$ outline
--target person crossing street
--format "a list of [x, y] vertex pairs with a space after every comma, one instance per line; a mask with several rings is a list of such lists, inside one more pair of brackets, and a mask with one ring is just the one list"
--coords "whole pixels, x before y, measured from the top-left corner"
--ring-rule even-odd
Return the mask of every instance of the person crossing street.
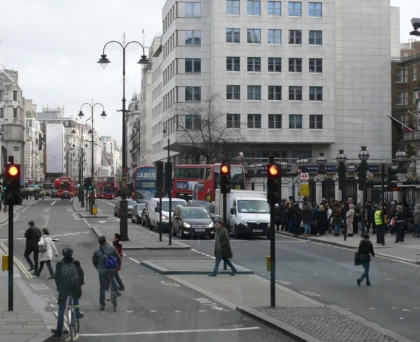
[[216, 278], [219, 266], [219, 265], [222, 260], [230, 267], [232, 271], [230, 275], [233, 276], [237, 273], [236, 269], [229, 259], [233, 257], [232, 251], [230, 245], [229, 235], [227, 230], [223, 226], [223, 221], [219, 219], [216, 223], [215, 244], [214, 254], [216, 258], [215, 265], [213, 272], [208, 275]]

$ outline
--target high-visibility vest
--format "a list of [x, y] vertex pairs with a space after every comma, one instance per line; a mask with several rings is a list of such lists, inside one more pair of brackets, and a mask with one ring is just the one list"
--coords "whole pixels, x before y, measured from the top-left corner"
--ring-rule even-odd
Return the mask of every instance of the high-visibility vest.
[[382, 212], [381, 210], [377, 210], [376, 212], [375, 210], [375, 225], [382, 225], [382, 221], [381, 216]]

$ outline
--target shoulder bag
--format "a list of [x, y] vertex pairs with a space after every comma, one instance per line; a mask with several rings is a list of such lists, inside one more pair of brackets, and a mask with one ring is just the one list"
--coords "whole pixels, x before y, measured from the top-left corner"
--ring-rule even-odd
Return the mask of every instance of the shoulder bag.
[[103, 250], [101, 246], [100, 248], [104, 256], [104, 262], [105, 268], [109, 269], [113, 269], [118, 268], [118, 261], [116, 257], [110, 254], [106, 255]]
[[[46, 246], [44, 237], [41, 237], [38, 244], [38, 251], [39, 253], [43, 253], [47, 251], [47, 246]], [[42, 244], [39, 243], [43, 242], [42, 243]]]
[[356, 266], [361, 265], [361, 262], [359, 257], [359, 253], [360, 252], [356, 251], [354, 257], [354, 263]]

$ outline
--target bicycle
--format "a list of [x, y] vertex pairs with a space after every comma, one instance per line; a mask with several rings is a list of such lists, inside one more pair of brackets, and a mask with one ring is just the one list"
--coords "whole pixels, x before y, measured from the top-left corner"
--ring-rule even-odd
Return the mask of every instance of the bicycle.
[[67, 322], [71, 339], [72, 342], [74, 341], [77, 333], [79, 332], [80, 328], [79, 320], [76, 317], [75, 309], [72, 296], [68, 296], [67, 311], [68, 309], [67, 316]]
[[107, 301], [111, 301], [112, 304], [114, 309], [114, 312], [116, 312], [117, 300], [117, 296], [118, 296], [117, 292], [114, 287], [113, 280], [113, 271], [108, 271], [108, 277], [110, 284], [110, 299], [107, 299]]

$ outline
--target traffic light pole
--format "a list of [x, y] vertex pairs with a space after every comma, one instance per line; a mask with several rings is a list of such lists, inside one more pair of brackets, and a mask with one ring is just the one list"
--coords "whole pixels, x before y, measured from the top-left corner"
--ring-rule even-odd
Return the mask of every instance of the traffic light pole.
[[14, 247], [14, 222], [13, 224], [14, 214], [13, 215], [14, 205], [9, 205], [8, 212], [8, 230], [9, 228], [8, 234], [9, 238], [8, 245], [9, 250], [8, 265], [8, 310], [13, 312], [13, 269]]

